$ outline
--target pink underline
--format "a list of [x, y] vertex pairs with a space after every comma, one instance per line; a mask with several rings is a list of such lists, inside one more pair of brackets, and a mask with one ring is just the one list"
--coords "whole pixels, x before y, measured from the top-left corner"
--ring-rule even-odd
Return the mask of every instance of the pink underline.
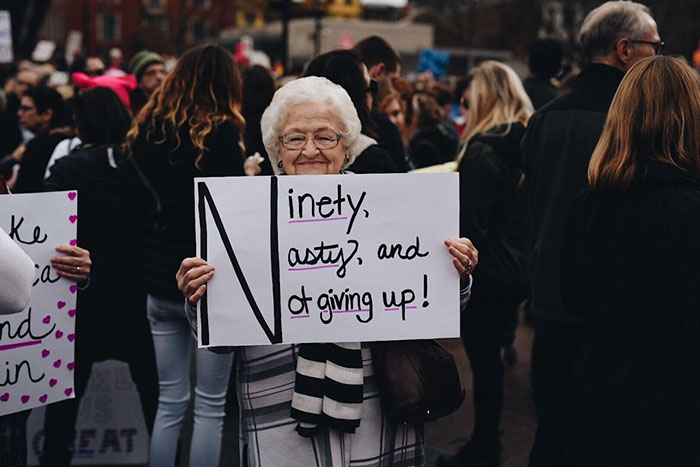
[[[395, 307], [397, 308], [385, 308], [385, 311], [397, 311], [401, 309], [402, 308]], [[409, 309], [417, 309], [417, 306], [407, 306], [404, 308]]]
[[344, 217], [328, 218], [317, 219], [297, 220], [292, 220], [288, 222], [290, 224], [295, 223], [316, 222], [334, 221], [337, 220], [346, 220], [347, 218], [345, 215]]
[[311, 270], [327, 268], [332, 268], [339, 267], [339, 265], [327, 265], [323, 266], [319, 266], [304, 268], [290, 268], [287, 270], [292, 271], [296, 271]]
[[310, 316], [308, 315], [299, 315], [295, 316], [291, 316], [290, 318], [292, 319], [301, 318], [307, 318]]
[[[344, 313], [363, 312], [367, 312], [370, 310], [368, 309], [359, 309], [357, 310], [337, 310], [332, 312], [335, 313]], [[329, 311], [327, 310], [323, 310], [324, 313], [326, 313]]]
[[19, 343], [0, 346], [0, 351], [14, 349], [12, 348], [17, 348], [35, 345], [43, 343], [40, 339], [35, 341], [30, 341]]

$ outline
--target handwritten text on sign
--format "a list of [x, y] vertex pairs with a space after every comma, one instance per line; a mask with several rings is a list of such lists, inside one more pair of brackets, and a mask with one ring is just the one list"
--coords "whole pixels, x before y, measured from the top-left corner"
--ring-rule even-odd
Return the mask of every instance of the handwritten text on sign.
[[33, 285], [31, 299], [27, 309], [20, 313], [0, 316], [0, 390], [0, 416], [74, 397], [73, 389], [75, 323], [77, 286], [71, 281], [61, 278], [50, 264], [50, 258], [56, 255], [55, 247], [60, 244], [75, 245], [77, 221], [77, 192], [0, 195], [0, 226], [35, 261], [36, 277]]
[[454, 173], [408, 175], [356, 175], [210, 178], [196, 180], [198, 254], [217, 268], [200, 305], [200, 345], [248, 345], [278, 343], [367, 341], [459, 336], [459, 280], [443, 240], [458, 236], [458, 178]]

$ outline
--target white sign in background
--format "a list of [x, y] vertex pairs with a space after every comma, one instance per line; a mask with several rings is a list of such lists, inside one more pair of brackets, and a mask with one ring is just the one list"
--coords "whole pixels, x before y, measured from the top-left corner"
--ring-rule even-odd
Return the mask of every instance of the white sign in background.
[[9, 11], [5, 10], [0, 10], [0, 63], [10, 63], [14, 61], [13, 50], [13, 46], [11, 24], [11, 19]]
[[199, 308], [199, 340], [201, 346], [318, 342], [344, 342], [459, 337], [459, 279], [443, 240], [458, 237], [458, 174], [392, 174], [388, 175], [348, 175], [208, 178], [195, 180], [198, 254], [217, 268]]
[[0, 196], [0, 227], [34, 260], [36, 267], [36, 277], [30, 302], [26, 310], [16, 314], [0, 316], [0, 362], [4, 363], [0, 376], [0, 416], [48, 404], [73, 397], [74, 346], [77, 287], [75, 283], [60, 277], [50, 264], [50, 257], [57, 255], [55, 247], [60, 244], [76, 244], [77, 209], [77, 193], [72, 191], [34, 194], [17, 194]]
[[[86, 392], [81, 400], [75, 430], [75, 437], [72, 448], [73, 456], [71, 465], [119, 465], [146, 464], [148, 460], [149, 437], [143, 418], [139, 396], [135, 386], [131, 379], [127, 363], [114, 360], [107, 360], [93, 365]], [[43, 446], [44, 407], [33, 411], [27, 422], [27, 464], [31, 466], [37, 465]]]

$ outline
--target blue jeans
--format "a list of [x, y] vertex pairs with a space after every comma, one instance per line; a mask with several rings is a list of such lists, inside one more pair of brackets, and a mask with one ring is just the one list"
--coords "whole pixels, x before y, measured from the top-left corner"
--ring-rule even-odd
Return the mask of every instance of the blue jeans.
[[[188, 407], [190, 398], [189, 380], [190, 374], [190, 353], [192, 345], [192, 336], [184, 310], [184, 302], [167, 300], [148, 295], [147, 309], [156, 356], [160, 392], [159, 401], [150, 448], [150, 467], [172, 467], [175, 463], [177, 445], [184, 417]], [[194, 402], [194, 424], [190, 454], [190, 466], [218, 466], [220, 453], [226, 394], [234, 354], [216, 354], [205, 349], [196, 349], [196, 382]]]

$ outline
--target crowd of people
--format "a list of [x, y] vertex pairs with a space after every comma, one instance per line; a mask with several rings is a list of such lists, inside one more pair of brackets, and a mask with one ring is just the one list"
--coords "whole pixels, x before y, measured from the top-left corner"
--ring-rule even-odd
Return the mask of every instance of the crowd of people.
[[[68, 467], [79, 401], [85, 392], [93, 363], [111, 358], [128, 362], [150, 437], [150, 466], [174, 466], [182, 453], [181, 431], [191, 398], [189, 361], [195, 361], [194, 424], [189, 454], [190, 466], [217, 466], [222, 443], [240, 442], [241, 466], [425, 466], [423, 426], [393, 421], [382, 411], [369, 343], [339, 343], [195, 349], [196, 307], [217, 267], [195, 256], [194, 177], [221, 176], [458, 172], [460, 183], [459, 238], [444, 239], [460, 282], [461, 334], [473, 377], [474, 426], [469, 440], [455, 455], [439, 457], [438, 467], [500, 465], [504, 368], [515, 360], [512, 348], [519, 309], [526, 309], [536, 329], [530, 370], [538, 424], [529, 466], [643, 466], [700, 465], [700, 351], [695, 339], [700, 329], [698, 288], [692, 270], [700, 256], [696, 240], [700, 226], [700, 77], [683, 59], [666, 56], [651, 10], [632, 1], [608, 1], [587, 14], [579, 31], [585, 65], [575, 78], [562, 79], [562, 48], [552, 39], [537, 40], [531, 47], [525, 80], [506, 64], [486, 59], [461, 80], [437, 80], [428, 72], [406, 77], [399, 54], [379, 35], [363, 39], [351, 50], [335, 50], [313, 57], [300, 76], [278, 82], [266, 67], [239, 65], [231, 53], [217, 44], [190, 48], [173, 66], [155, 51], [140, 51], [123, 70], [116, 52], [108, 69], [98, 57], [89, 57], [72, 74], [71, 87], [52, 87], [49, 66], [23, 62], [5, 84], [0, 115], [0, 184], [17, 193], [77, 189], [80, 215], [77, 246], [59, 245], [52, 265], [61, 275], [79, 283], [75, 349], [75, 398], [47, 407], [40, 465]], [[0, 314], [20, 311], [29, 299], [32, 264], [0, 229]], [[26, 413], [0, 417], [0, 460], [21, 466], [25, 460], [23, 427]], [[240, 440], [221, 439], [229, 377], [235, 377], [239, 407]], [[333, 365], [336, 380], [324, 378], [326, 365]]]

